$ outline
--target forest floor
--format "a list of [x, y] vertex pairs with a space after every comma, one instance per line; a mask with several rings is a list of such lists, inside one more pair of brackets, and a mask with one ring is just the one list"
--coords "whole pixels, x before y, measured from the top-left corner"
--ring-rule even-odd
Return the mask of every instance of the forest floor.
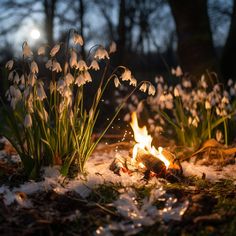
[[121, 171], [117, 174], [109, 168], [116, 157], [124, 157], [129, 155], [129, 145], [119, 146], [118, 150], [114, 144], [110, 145], [100, 144], [86, 165], [87, 175], [83, 176], [79, 174], [70, 178], [61, 177], [58, 167], [45, 167], [41, 179], [34, 181], [27, 181], [20, 166], [19, 158], [8, 144], [2, 141], [0, 155], [0, 235], [101, 235], [105, 236], [118, 235], [224, 235], [236, 235], [236, 172], [235, 155], [231, 155], [231, 161], [217, 163], [210, 159], [210, 164], [201, 160], [196, 163], [189, 160], [182, 163], [184, 174], [176, 181], [171, 181], [153, 176], [146, 180], [143, 173], [137, 171], [132, 173]]

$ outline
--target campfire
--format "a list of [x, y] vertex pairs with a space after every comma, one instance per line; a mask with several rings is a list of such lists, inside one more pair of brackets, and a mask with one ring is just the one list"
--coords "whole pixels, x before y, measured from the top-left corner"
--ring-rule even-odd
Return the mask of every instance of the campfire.
[[131, 157], [121, 158], [120, 157], [115, 159], [111, 166], [111, 169], [118, 174], [121, 170], [126, 172], [129, 171], [133, 172], [133, 168], [144, 173], [144, 178], [150, 178], [150, 176], [156, 176], [164, 178], [173, 179], [178, 179], [178, 177], [182, 175], [182, 169], [180, 164], [174, 154], [169, 151], [161, 146], [157, 148], [152, 144], [153, 140], [152, 136], [149, 134], [146, 126], [140, 127], [139, 126], [136, 112], [133, 112], [131, 116], [131, 122], [130, 124], [134, 134], [134, 138], [135, 142], [136, 142], [131, 151]]

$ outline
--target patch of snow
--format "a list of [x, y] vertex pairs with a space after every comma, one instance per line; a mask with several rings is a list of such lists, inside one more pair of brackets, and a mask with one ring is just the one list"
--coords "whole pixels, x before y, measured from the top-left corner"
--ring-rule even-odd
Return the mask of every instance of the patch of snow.
[[183, 170], [183, 174], [186, 176], [196, 176], [201, 178], [204, 174], [207, 180], [214, 182], [218, 181], [221, 179], [229, 179], [236, 180], [236, 165], [229, 165], [222, 167], [221, 171], [214, 166], [211, 166], [213, 165], [208, 166], [196, 164], [190, 162], [186, 162], [186, 161], [182, 163], [181, 163]]

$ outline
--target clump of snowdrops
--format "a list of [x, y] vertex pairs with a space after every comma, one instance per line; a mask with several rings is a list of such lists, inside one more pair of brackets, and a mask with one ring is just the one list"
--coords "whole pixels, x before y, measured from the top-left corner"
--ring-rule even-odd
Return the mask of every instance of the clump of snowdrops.
[[147, 103], [148, 103], [153, 116], [148, 121], [152, 132], [156, 133], [161, 133], [169, 135], [173, 135], [178, 144], [196, 149], [205, 141], [214, 137], [217, 141], [228, 145], [228, 123], [235, 113], [235, 108], [231, 105], [236, 93], [236, 84], [231, 80], [228, 81], [227, 89], [221, 84], [217, 84], [210, 86], [207, 82], [204, 75], [200, 77], [196, 86], [193, 86], [190, 79], [184, 77], [183, 74], [178, 72], [175, 79], [179, 79], [180, 82], [175, 85], [169, 85], [164, 81], [163, 77], [156, 77], [156, 96], [148, 98]]
[[[115, 119], [120, 111], [134, 91], [138, 89], [151, 95], [155, 94], [155, 87], [147, 81], [143, 81], [138, 84], [128, 68], [121, 66], [116, 67], [111, 73], [108, 69], [110, 55], [116, 51], [115, 43], [111, 44], [108, 50], [101, 45], [96, 45], [92, 47], [86, 55], [86, 59], [82, 57], [81, 48], [83, 45], [83, 38], [74, 30], [70, 30], [69, 36], [66, 44], [58, 43], [50, 50], [47, 46], [41, 46], [34, 55], [27, 42], [24, 42], [22, 48], [22, 59], [18, 64], [16, 60], [11, 60], [6, 63], [6, 67], [8, 71], [9, 88], [6, 92], [6, 96], [10, 106], [4, 105], [6, 124], [5, 122], [3, 135], [13, 144], [21, 159], [26, 173], [30, 178], [34, 178], [38, 176], [43, 165], [61, 165], [61, 173], [66, 176], [71, 165], [75, 164], [80, 172], [84, 172], [85, 163], [91, 155], [96, 146]], [[100, 102], [110, 82], [114, 82], [115, 87], [119, 87], [122, 83], [129, 86], [133, 86], [131, 92], [125, 97], [117, 108], [112, 118], [104, 128], [97, 140], [93, 140], [94, 129], [99, 113]], [[100, 70], [101, 60], [105, 65], [103, 68], [102, 76], [99, 80], [99, 84], [94, 95], [84, 93], [84, 86], [94, 86], [91, 72], [95, 73]], [[49, 76], [42, 75], [38, 65], [38, 61], [46, 61], [45, 66], [48, 71]], [[91, 105], [88, 109], [84, 104], [86, 100], [91, 100]], [[64, 52], [62, 60], [58, 55]]]

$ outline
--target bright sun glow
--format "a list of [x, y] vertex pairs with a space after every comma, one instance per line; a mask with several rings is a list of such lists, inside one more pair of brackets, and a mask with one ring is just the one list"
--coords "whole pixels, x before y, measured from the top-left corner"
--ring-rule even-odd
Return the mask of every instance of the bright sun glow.
[[37, 29], [33, 29], [30, 34], [33, 39], [35, 39], [35, 40], [40, 38], [40, 31]]

